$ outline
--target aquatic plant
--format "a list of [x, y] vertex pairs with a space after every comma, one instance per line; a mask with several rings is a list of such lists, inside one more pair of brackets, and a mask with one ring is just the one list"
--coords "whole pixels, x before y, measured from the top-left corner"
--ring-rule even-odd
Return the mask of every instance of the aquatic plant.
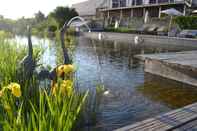
[[[58, 80], [54, 82], [56, 85], [56, 89], [55, 96], [48, 85], [40, 85], [35, 72], [31, 78], [24, 80], [18, 73], [18, 64], [21, 59], [25, 56], [26, 49], [24, 47], [18, 46], [12, 41], [1, 41], [0, 52], [0, 58], [1, 62], [0, 67], [0, 105], [0, 130], [16, 131], [20, 130], [24, 131], [29, 130], [56, 130], [63, 131], [61, 130], [69, 131], [74, 127], [76, 123], [80, 116], [80, 113], [86, 99], [88, 92], [80, 93], [76, 92], [74, 86], [72, 77], [74, 70], [73, 65], [62, 65], [63, 69], [57, 70], [61, 77], [62, 73], [66, 76], [62, 79], [62, 77], [58, 78]], [[37, 51], [34, 51], [34, 58], [38, 63], [39, 57]]]
[[[25, 110], [25, 106], [24, 101], [17, 93], [11, 93], [14, 95], [9, 95], [12, 94], [8, 92], [1, 96], [0, 104], [1, 104], [0, 108], [1, 110], [0, 123], [3, 130], [8, 130], [12, 131], [25, 130], [23, 131], [30, 130], [46, 130], [69, 131], [73, 128], [76, 123], [78, 116], [88, 94], [88, 91], [84, 94], [77, 94], [77, 95], [73, 92], [70, 96], [59, 94], [55, 95], [57, 96], [50, 95], [44, 90], [45, 91], [40, 91], [38, 99], [38, 104], [36, 104], [30, 100], [28, 105], [30, 105], [30, 107], [28, 111]], [[15, 88], [13, 84], [11, 88]], [[20, 85], [16, 84], [18, 88], [18, 86]]]

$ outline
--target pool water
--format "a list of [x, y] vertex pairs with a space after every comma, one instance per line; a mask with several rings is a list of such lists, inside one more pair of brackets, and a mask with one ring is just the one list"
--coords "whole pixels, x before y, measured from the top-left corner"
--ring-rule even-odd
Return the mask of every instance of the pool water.
[[[136, 54], [153, 53], [168, 52], [172, 52], [186, 50], [191, 50], [190, 48], [180, 47], [175, 47], [168, 45], [157, 44], [157, 45], [145, 43], [145, 44], [136, 45], [131, 42], [125, 43], [119, 43], [115, 41], [103, 41], [93, 40], [85, 38], [79, 38], [76, 52], [75, 61], [79, 68], [77, 74], [78, 86], [83, 89], [90, 89], [95, 88], [98, 84], [102, 83], [108, 91], [108, 95], [103, 95], [102, 98], [99, 110], [97, 114], [97, 123], [94, 127], [85, 129], [88, 130], [108, 131], [119, 128], [123, 126], [137, 122], [157, 115], [185, 105], [195, 101], [197, 101], [197, 90], [193, 91], [195, 95], [192, 95], [189, 90], [185, 85], [169, 81], [164, 79], [162, 83], [155, 83], [153, 79], [147, 82], [146, 79], [147, 76], [144, 72], [143, 67], [143, 63], [134, 57]], [[176, 94], [185, 94], [181, 92], [186, 92], [187, 97], [183, 97], [188, 101], [181, 102], [177, 102], [173, 106], [173, 101], [165, 101], [159, 97], [153, 98], [154, 95], [163, 93], [161, 92], [150, 92], [155, 90], [152, 87], [156, 88], [156, 91], [160, 91], [159, 89], [163, 89], [162, 92], [167, 87], [166, 90], [169, 94], [169, 92], [173, 93], [175, 97], [171, 99], [178, 97], [175, 101], [180, 100], [183, 96]], [[165, 94], [164, 98], [171, 98], [169, 95], [167, 96]], [[150, 88], [149, 93], [147, 90]], [[194, 99], [189, 99], [191, 97]], [[151, 77], [149, 74], [149, 78]]]

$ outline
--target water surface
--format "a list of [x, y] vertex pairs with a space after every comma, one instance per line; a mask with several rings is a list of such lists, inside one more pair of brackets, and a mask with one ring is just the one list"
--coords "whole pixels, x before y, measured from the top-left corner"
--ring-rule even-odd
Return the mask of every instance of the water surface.
[[[103, 83], [109, 92], [109, 95], [103, 95], [102, 100], [100, 107], [100, 111], [97, 117], [98, 122], [94, 128], [90, 128], [89, 130], [108, 131], [149, 118], [157, 115], [177, 108], [191, 103], [197, 101], [197, 97], [195, 97], [197, 92], [195, 89], [191, 91], [196, 93], [192, 94], [190, 89], [186, 88], [184, 85], [168, 81], [164, 79], [162, 83], [157, 81], [161, 81], [156, 79], [157, 83], [154, 83], [154, 79], [150, 82], [146, 83], [145, 74], [143, 68], [143, 63], [134, 57], [136, 54], [168, 52], [171, 52], [187, 50], [191, 50], [193, 48], [185, 47], [178, 47], [171, 45], [163, 45], [162, 43], [154, 44], [148, 43], [136, 45], [132, 42], [124, 43], [120, 43], [113, 41], [103, 41], [93, 40], [85, 38], [79, 38], [76, 54], [75, 60], [79, 68], [77, 74], [78, 83], [80, 88], [87, 88], [91, 89], [96, 87], [96, 84]], [[162, 95], [162, 97], [155, 97], [153, 100], [153, 98], [157, 93]], [[155, 93], [154, 91], [153, 87], [157, 88]], [[169, 101], [161, 98], [169, 98]], [[182, 96], [186, 99], [181, 101]], [[178, 94], [187, 95], [185, 97]], [[163, 90], [166, 90], [163, 94], [162, 93]], [[175, 100], [170, 100], [171, 99], [177, 98]], [[180, 101], [181, 102], [175, 102], [173, 101]], [[170, 96], [170, 92], [173, 94]], [[169, 95], [166, 95], [167, 92]]]
[[[169, 43], [169, 45], [164, 45], [161, 43], [155, 44], [147, 43], [136, 45], [132, 42], [124, 43], [119, 43], [115, 41], [103, 41], [93, 40], [81, 37], [79, 37], [74, 57], [74, 61], [78, 68], [76, 74], [77, 84], [77, 88], [81, 90], [87, 90], [94, 91], [97, 85], [103, 84], [110, 93], [102, 96], [101, 103], [97, 115], [97, 120], [96, 125], [92, 126], [89, 125], [85, 130], [96, 131], [110, 131], [114, 129], [146, 119], [157, 115], [192, 103], [197, 101], [197, 92], [194, 88], [179, 83], [166, 80], [161, 78], [163, 80], [153, 79], [147, 82], [147, 78], [152, 76], [144, 74], [143, 63], [134, 57], [137, 54], [168, 52], [172, 52], [186, 50], [192, 50], [192, 48], [186, 47], [177, 47]], [[52, 67], [56, 67], [56, 53], [57, 51], [55, 47], [56, 42], [44, 39], [33, 38], [33, 43], [36, 44], [41, 45], [45, 51], [40, 62]], [[27, 44], [25, 39], [23, 43]], [[20, 42], [23, 41], [19, 37]]]

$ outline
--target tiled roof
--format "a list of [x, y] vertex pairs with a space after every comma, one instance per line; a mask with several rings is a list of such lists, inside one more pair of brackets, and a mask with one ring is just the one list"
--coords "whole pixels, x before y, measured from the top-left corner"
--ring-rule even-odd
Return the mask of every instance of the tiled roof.
[[72, 5], [72, 7], [76, 9], [76, 10], [79, 14], [81, 16], [95, 15], [96, 13], [96, 9], [102, 7], [106, 1], [107, 0], [89, 0], [87, 1], [75, 4]]

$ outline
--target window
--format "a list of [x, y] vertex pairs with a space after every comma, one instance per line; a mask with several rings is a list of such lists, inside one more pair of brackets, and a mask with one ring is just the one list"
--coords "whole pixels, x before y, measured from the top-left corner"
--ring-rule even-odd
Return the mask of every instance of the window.
[[135, 0], [132, 0], [132, 5], [135, 5]]
[[112, 0], [112, 8], [116, 8], [119, 7], [119, 0]]
[[137, 0], [136, 3], [136, 5], [142, 5], [143, 4], [143, 0]]
[[150, 0], [150, 4], [156, 4], [156, 0]]
[[126, 7], [126, 0], [120, 0], [120, 7]]
[[158, 3], [168, 3], [170, 1], [168, 0], [158, 0]]
[[126, 0], [112, 0], [112, 8], [125, 7], [126, 7]]

